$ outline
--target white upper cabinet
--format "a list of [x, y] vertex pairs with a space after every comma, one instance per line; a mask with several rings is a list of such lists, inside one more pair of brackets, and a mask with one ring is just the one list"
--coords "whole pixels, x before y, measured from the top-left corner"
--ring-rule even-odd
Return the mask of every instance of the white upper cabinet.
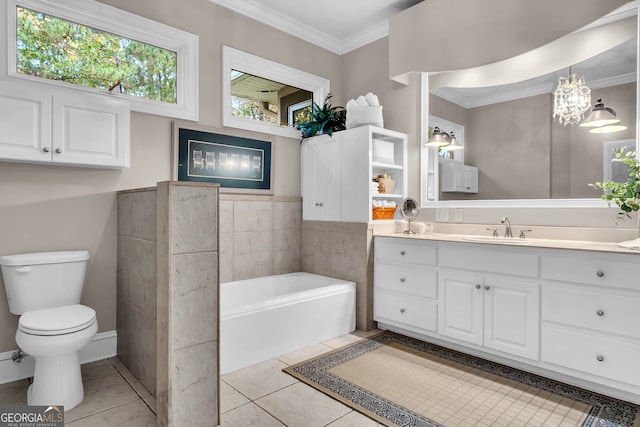
[[0, 128], [4, 130], [0, 136], [0, 160], [31, 163], [51, 163], [63, 165], [84, 166], [106, 168], [126, 168], [130, 166], [130, 113], [128, 103], [110, 99], [104, 96], [58, 90], [53, 91], [43, 86], [19, 82], [0, 82]]
[[452, 161], [450, 162], [442, 163], [440, 166], [442, 173], [442, 181], [441, 183], [443, 192], [455, 192], [478, 193], [478, 168], [471, 166], [464, 165], [458, 162]]
[[[302, 143], [302, 177], [303, 219], [371, 223], [373, 200], [382, 200], [393, 201], [399, 206], [402, 200], [407, 194], [407, 135], [397, 132], [372, 126], [364, 126], [334, 133], [331, 137], [324, 135], [306, 139]], [[389, 175], [395, 183], [394, 190], [380, 195], [372, 189], [372, 177], [382, 174]], [[395, 215], [395, 219], [401, 218], [399, 207]]]

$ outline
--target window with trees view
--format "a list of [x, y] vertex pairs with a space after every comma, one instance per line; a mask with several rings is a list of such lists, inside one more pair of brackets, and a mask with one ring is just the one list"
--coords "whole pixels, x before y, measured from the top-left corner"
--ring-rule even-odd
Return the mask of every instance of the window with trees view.
[[17, 7], [16, 50], [16, 71], [21, 74], [70, 83], [97, 89], [113, 90], [134, 96], [173, 104], [177, 103], [177, 53], [172, 51], [96, 29], [23, 7]]

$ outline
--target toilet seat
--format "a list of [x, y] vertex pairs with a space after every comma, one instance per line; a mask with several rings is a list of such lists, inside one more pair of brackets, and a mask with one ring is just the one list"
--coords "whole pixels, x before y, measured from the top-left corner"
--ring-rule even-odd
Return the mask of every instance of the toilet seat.
[[31, 311], [25, 313], [20, 317], [18, 329], [24, 333], [29, 335], [50, 336], [69, 334], [86, 329], [96, 322], [96, 313], [92, 308], [79, 304]]

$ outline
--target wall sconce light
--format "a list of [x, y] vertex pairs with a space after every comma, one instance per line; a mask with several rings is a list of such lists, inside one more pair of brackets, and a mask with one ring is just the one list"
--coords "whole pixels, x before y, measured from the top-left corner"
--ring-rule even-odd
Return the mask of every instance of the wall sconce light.
[[579, 125], [582, 127], [593, 127], [588, 131], [591, 133], [595, 133], [599, 134], [617, 132], [626, 129], [627, 126], [619, 125], [620, 120], [616, 116], [616, 112], [611, 108], [604, 105], [601, 98], [599, 98], [593, 107], [592, 111], [586, 119]]
[[464, 146], [459, 143], [455, 136], [453, 131], [451, 132], [450, 133], [450, 141], [451, 141], [448, 146], [442, 147], [445, 149], [451, 151], [459, 150], [464, 149]]
[[433, 134], [428, 140], [425, 144], [425, 146], [434, 147], [442, 147], [450, 145], [450, 136], [446, 132], [442, 132], [438, 127], [434, 127]]

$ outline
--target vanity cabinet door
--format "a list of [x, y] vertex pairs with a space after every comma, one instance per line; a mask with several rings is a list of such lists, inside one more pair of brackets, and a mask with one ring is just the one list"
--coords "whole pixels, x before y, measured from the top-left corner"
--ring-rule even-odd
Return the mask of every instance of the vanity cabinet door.
[[438, 282], [438, 303], [439, 307], [438, 320], [438, 333], [448, 337], [483, 346], [484, 324], [483, 281], [483, 277], [477, 274], [467, 273], [440, 272]]
[[340, 174], [341, 166], [340, 148], [338, 139], [338, 135], [334, 134], [333, 138], [325, 135], [313, 137], [304, 141], [301, 149], [302, 167], [303, 220], [309, 220], [339, 221], [341, 209], [341, 178]]
[[484, 328], [485, 332], [484, 341], [485, 347], [511, 354], [535, 360], [539, 360], [540, 312], [540, 284], [495, 277], [485, 277], [483, 286], [484, 300]]

